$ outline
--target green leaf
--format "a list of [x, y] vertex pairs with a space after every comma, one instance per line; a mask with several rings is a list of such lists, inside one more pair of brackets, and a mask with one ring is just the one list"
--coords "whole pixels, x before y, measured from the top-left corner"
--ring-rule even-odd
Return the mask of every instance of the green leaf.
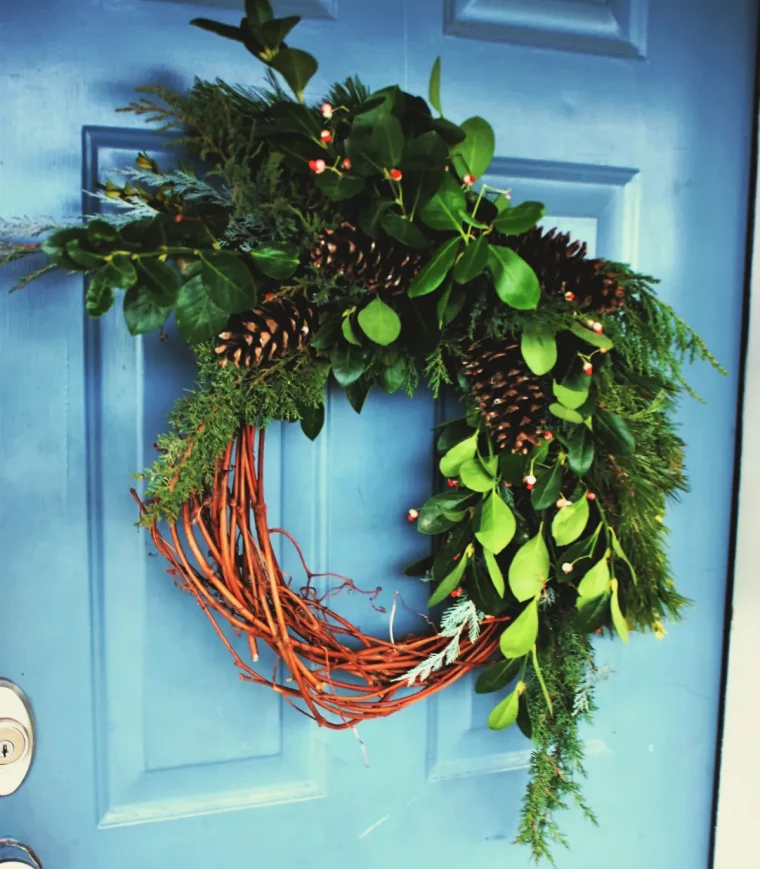
[[403, 358], [399, 358], [390, 365], [383, 368], [381, 379], [383, 389], [390, 394], [395, 393], [405, 383], [409, 367], [407, 360]]
[[75, 239], [83, 241], [87, 238], [86, 231], [83, 227], [67, 227], [51, 233], [42, 243], [41, 249], [51, 263], [62, 268], [74, 269], [81, 268], [69, 256], [66, 250], [68, 242]]
[[337, 345], [331, 353], [331, 364], [333, 373], [338, 383], [345, 388], [359, 379], [366, 369], [366, 356], [362, 350], [352, 345]]
[[293, 48], [282, 48], [269, 63], [271, 67], [281, 74], [300, 102], [303, 102], [303, 92], [307, 84], [317, 70], [318, 64], [315, 58], [307, 52]]
[[347, 150], [353, 161], [355, 156], [370, 162], [377, 171], [398, 167], [401, 162], [404, 148], [404, 135], [399, 119], [387, 109], [383, 109], [356, 117], [349, 141], [352, 146]]
[[260, 246], [251, 252], [252, 259], [259, 270], [265, 275], [276, 280], [286, 280], [294, 274], [299, 264], [299, 255], [297, 245], [287, 242], [272, 242]]
[[559, 459], [553, 465], [549, 471], [542, 471], [537, 474], [538, 479], [531, 493], [531, 502], [533, 509], [539, 512], [551, 506], [556, 502], [560, 495], [561, 491], [563, 469]]
[[545, 215], [545, 207], [543, 203], [531, 201], [526, 201], [514, 207], [509, 208], [501, 212], [493, 222], [494, 229], [506, 235], [517, 235], [525, 232], [534, 227]]
[[442, 581], [430, 597], [427, 603], [428, 608], [431, 608], [442, 601], [458, 586], [461, 581], [469, 561], [469, 551], [466, 549], [462, 556], [456, 564], [454, 568]]
[[589, 515], [589, 504], [584, 493], [579, 499], [571, 504], [559, 509], [552, 522], [552, 534], [558, 546], [566, 546], [579, 538], [588, 523]]
[[538, 634], [538, 599], [534, 597], [512, 624], [507, 627], [500, 637], [500, 648], [505, 658], [516, 658], [526, 655], [532, 648], [536, 642]]
[[626, 564], [631, 574], [632, 581], [636, 584], [638, 583], [637, 575], [632, 563], [623, 549], [618, 537], [612, 526], [608, 526], [608, 530], [610, 534], [613, 552], [619, 558]]
[[87, 225], [87, 236], [89, 241], [95, 244], [102, 242], [109, 243], [117, 240], [119, 233], [117, 228], [111, 224], [101, 219], [93, 219]]
[[230, 314], [242, 312], [251, 307], [256, 301], [255, 287], [249, 269], [236, 253], [220, 253], [215, 255], [201, 254], [201, 273], [208, 293], [216, 305]]
[[521, 339], [521, 349], [522, 355], [528, 367], [534, 374], [541, 376], [552, 370], [557, 360], [557, 345], [553, 331], [545, 326], [537, 326], [524, 330]]
[[619, 600], [618, 581], [614, 578], [611, 583], [612, 593], [610, 604], [613, 625], [619, 636], [624, 643], [628, 643], [629, 631], [627, 621], [622, 613]]
[[594, 457], [594, 442], [592, 432], [585, 426], [577, 426], [572, 432], [568, 440], [569, 447], [568, 456], [570, 469], [580, 477], [584, 476], [590, 470]]
[[538, 279], [534, 271], [519, 255], [509, 248], [489, 244], [488, 266], [493, 278], [497, 294], [503, 302], [518, 310], [532, 310], [536, 308], [540, 299], [541, 289]]
[[501, 661], [488, 667], [479, 674], [475, 684], [475, 692], [480, 694], [489, 693], [503, 689], [513, 681], [519, 674], [522, 663], [520, 659], [509, 660]]
[[114, 302], [114, 293], [111, 285], [107, 278], [102, 274], [102, 270], [97, 270], [88, 283], [85, 300], [85, 306], [87, 314], [94, 318], [98, 318], [107, 312], [112, 306]]
[[350, 404], [357, 414], [361, 413], [365, 402], [372, 387], [373, 383], [371, 378], [364, 375], [362, 377], [345, 387], [345, 392]]
[[471, 459], [476, 455], [477, 447], [477, 431], [476, 433], [452, 446], [440, 460], [440, 471], [443, 476], [452, 478], [458, 476], [460, 468], [464, 462]]
[[270, 20], [263, 23], [257, 28], [256, 34], [265, 45], [270, 48], [279, 48], [282, 43], [289, 33], [302, 19], [298, 16], [291, 16], [282, 18]]
[[100, 268], [107, 277], [110, 285], [113, 289], [128, 289], [134, 285], [137, 281], [137, 272], [131, 260], [127, 257], [123, 255], [115, 255], [112, 260]]
[[487, 719], [489, 728], [496, 731], [503, 730], [515, 723], [519, 712], [520, 698], [522, 683], [519, 683], [511, 693], [497, 704], [491, 711]]
[[464, 141], [465, 137], [464, 131], [457, 125], [443, 118], [431, 118], [428, 122], [429, 127], [436, 132], [444, 141], [449, 147], [454, 146]]
[[301, 412], [300, 424], [304, 433], [310, 440], [314, 441], [322, 430], [325, 419], [325, 407], [324, 403], [320, 403], [317, 407], [310, 406], [302, 407]]
[[620, 416], [598, 408], [594, 416], [594, 432], [613, 454], [630, 455], [635, 452], [635, 441], [625, 422]]
[[357, 318], [360, 326], [369, 339], [378, 345], [387, 346], [397, 339], [401, 331], [401, 320], [395, 311], [378, 297], [376, 297], [358, 313]]
[[488, 243], [485, 235], [480, 235], [475, 241], [468, 244], [461, 256], [454, 266], [453, 275], [455, 281], [460, 284], [467, 284], [484, 271], [488, 262]]
[[138, 285], [130, 288], [124, 297], [123, 308], [124, 317], [130, 334], [135, 336], [147, 333], [162, 327], [171, 312], [171, 308], [159, 306], [150, 292], [145, 288]]
[[587, 598], [594, 598], [600, 595], [605, 594], [609, 591], [610, 578], [609, 563], [605, 556], [593, 566], [585, 575], [578, 586], [578, 593], [580, 597]]
[[244, 8], [248, 26], [250, 27], [257, 28], [274, 18], [274, 14], [269, 0], [245, 0]]
[[515, 597], [522, 602], [534, 597], [542, 591], [549, 576], [550, 562], [549, 554], [541, 529], [535, 536], [523, 544], [518, 550], [509, 566], [508, 575], [509, 586]]
[[604, 625], [607, 621], [609, 609], [609, 592], [605, 592], [596, 596], [579, 596], [576, 602], [576, 628], [587, 633], [591, 633]]
[[[492, 568], [488, 563], [488, 557], [491, 553], [498, 554], [508, 545], [514, 536], [516, 529], [516, 523], [515, 518], [511, 510], [497, 492], [492, 492], [486, 499], [482, 506], [479, 519], [478, 529], [475, 533], [476, 538], [484, 548], [489, 572], [493, 580]], [[503, 578], [501, 582], [502, 587], [500, 594], [504, 593]]]
[[365, 179], [359, 176], [343, 173], [339, 174], [331, 171], [318, 174], [315, 179], [316, 186], [330, 199], [334, 201], [340, 201], [352, 198], [362, 192], [365, 186]]
[[467, 301], [467, 294], [463, 288], [455, 285], [450, 280], [436, 302], [436, 311], [439, 327], [442, 328], [448, 325], [459, 315]]
[[469, 489], [476, 492], [485, 492], [491, 490], [494, 486], [496, 482], [493, 476], [486, 471], [480, 461], [476, 456], [463, 462], [459, 469], [459, 476], [463, 485]]
[[[379, 238], [382, 223], [389, 211], [394, 205], [393, 201], [381, 199], [373, 199], [365, 205], [359, 213], [358, 220], [359, 226], [364, 233], [372, 238]], [[403, 219], [401, 216], [396, 214], [396, 218]]]
[[442, 115], [441, 101], [440, 96], [441, 72], [441, 58], [437, 57], [433, 65], [429, 81], [429, 102], [438, 113]]
[[[202, 275], [198, 274], [182, 285], [176, 299], [176, 320], [180, 333], [185, 340], [192, 344], [203, 342], [215, 336], [224, 326], [228, 319], [228, 313], [214, 303], [203, 280]], [[156, 304], [161, 303], [152, 290], [151, 294]]]
[[66, 243], [66, 252], [69, 258], [79, 267], [85, 269], [94, 269], [100, 267], [104, 261], [104, 256], [88, 250], [82, 246], [82, 241], [78, 238], [74, 238]]
[[529, 740], [533, 740], [532, 725], [527, 699], [525, 694], [523, 694], [520, 699], [520, 703], [517, 721], [518, 727], [523, 735]]
[[[468, 520], [459, 522], [446, 537], [445, 541], [434, 558], [432, 576], [435, 581], [441, 581], [451, 570], [453, 565], [462, 555], [465, 549], [471, 542], [471, 524]], [[438, 505], [443, 509], [443, 504]]]
[[[138, 259], [137, 264], [137, 272], [140, 283], [152, 294], [157, 304], [162, 307], [179, 306], [178, 295], [180, 291], [180, 276], [176, 269], [168, 264], [157, 259]], [[193, 340], [183, 333], [183, 337], [189, 341]], [[206, 337], [210, 337], [215, 333], [211, 333]], [[208, 291], [204, 289], [204, 295]], [[221, 323], [220, 328], [225, 324]]]
[[381, 216], [380, 224], [388, 235], [415, 249], [420, 249], [429, 245], [429, 240], [421, 229], [408, 219], [393, 211], [387, 211]]
[[518, 453], [502, 452], [499, 457], [499, 473], [501, 477], [505, 482], [514, 484], [519, 483], [525, 478], [525, 457]]
[[440, 246], [433, 254], [431, 258], [414, 278], [409, 287], [408, 294], [412, 298], [426, 295], [436, 290], [444, 280], [454, 264], [460, 243], [460, 238], [452, 238]]
[[356, 346], [361, 346], [361, 343], [355, 333], [350, 316], [344, 316], [342, 320], [341, 329], [343, 335], [347, 342]]
[[583, 417], [578, 411], [570, 409], [558, 403], [551, 403], [548, 410], [555, 416], [565, 421], [577, 424], [583, 423]]
[[598, 334], [585, 326], [579, 322], [574, 322], [571, 326], [571, 331], [587, 343], [593, 346], [604, 349], [609, 350], [613, 348], [613, 342], [604, 334]]
[[432, 567], [434, 559], [434, 555], [428, 555], [405, 568], [403, 572], [405, 576], [414, 577], [422, 577], [428, 574]]
[[244, 41], [244, 34], [239, 26], [233, 26], [210, 19], [200, 18], [190, 20], [191, 25], [223, 37], [242, 42]]
[[489, 549], [484, 548], [483, 553], [488, 573], [495, 590], [500, 597], [504, 596], [506, 589], [504, 578], [502, 572], [494, 555]]
[[572, 409], [578, 409], [585, 403], [588, 398], [588, 388], [584, 390], [574, 389], [569, 388], [553, 380], [553, 393], [558, 400], [564, 407]]
[[434, 230], [445, 231], [458, 230], [461, 226], [460, 212], [465, 208], [466, 201], [464, 192], [451, 174], [447, 173], [438, 191], [425, 204], [420, 211], [420, 217], [425, 224]]
[[495, 153], [495, 137], [491, 125], [484, 119], [480, 117], [473, 117], [466, 120], [460, 125], [465, 134], [465, 140], [451, 149], [452, 162], [460, 178], [470, 174], [479, 179], [487, 170]]

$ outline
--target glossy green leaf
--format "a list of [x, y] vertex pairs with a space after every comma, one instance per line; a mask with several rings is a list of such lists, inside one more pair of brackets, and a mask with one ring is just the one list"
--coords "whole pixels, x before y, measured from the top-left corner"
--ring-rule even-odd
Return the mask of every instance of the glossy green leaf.
[[466, 460], [461, 465], [459, 469], [459, 476], [461, 481], [464, 486], [473, 491], [481, 493], [489, 491], [494, 487], [496, 481], [492, 475], [487, 472], [478, 458], [474, 457]]
[[532, 327], [523, 331], [521, 338], [521, 349], [522, 355], [528, 367], [534, 374], [541, 376], [551, 371], [557, 361], [557, 345], [553, 331], [546, 327]]
[[459, 585], [461, 581], [469, 561], [469, 553], [466, 549], [464, 553], [456, 563], [454, 568], [442, 581], [428, 600], [427, 605], [430, 608], [436, 605], [442, 601]]
[[220, 253], [212, 256], [204, 254], [201, 257], [201, 272], [204, 283], [211, 298], [217, 306], [231, 314], [244, 311], [252, 307], [256, 300], [255, 286], [249, 269], [237, 254], [229, 253]]
[[487, 720], [489, 728], [496, 731], [503, 730], [515, 723], [518, 716], [522, 683], [519, 683], [511, 693], [497, 704], [490, 712]]
[[593, 429], [594, 433], [607, 447], [613, 454], [630, 455], [635, 452], [635, 441], [626, 423], [620, 416], [602, 409], [598, 409], [594, 416]]
[[477, 432], [469, 437], [452, 446], [440, 460], [440, 471], [443, 476], [452, 478], [458, 476], [460, 468], [464, 462], [471, 459], [476, 455], [477, 447]]
[[523, 480], [526, 474], [526, 457], [519, 453], [502, 452], [499, 457], [499, 473], [501, 477], [505, 482], [514, 484], [519, 483]]
[[499, 596], [503, 597], [506, 591], [506, 586], [503, 574], [493, 553], [489, 549], [484, 548], [483, 552], [485, 564], [494, 589]]
[[103, 242], [107, 243], [116, 241], [119, 235], [119, 231], [116, 227], [104, 220], [99, 219], [95, 219], [88, 222], [87, 227], [87, 236], [90, 242], [97, 244]]
[[[163, 307], [179, 306], [178, 294], [180, 290], [180, 276], [176, 269], [170, 265], [157, 259], [139, 259], [136, 263], [139, 282], [152, 294], [157, 304]], [[195, 335], [204, 332], [203, 328], [196, 329], [190, 329]], [[204, 285], [203, 295], [207, 296], [208, 292]], [[186, 295], [186, 299], [193, 295], [192, 290]], [[183, 337], [189, 341], [193, 340], [183, 333]], [[207, 335], [211, 337], [214, 333]], [[219, 317], [215, 317], [215, 322]]]
[[574, 410], [580, 408], [586, 401], [588, 397], [588, 388], [584, 390], [574, 389], [569, 388], [555, 381], [552, 386], [554, 395], [563, 406]]
[[596, 563], [585, 575], [578, 586], [578, 595], [585, 598], [594, 598], [609, 591], [610, 576], [609, 563], [606, 557]]
[[632, 580], [634, 584], [638, 583], [637, 575], [632, 563], [624, 550], [616, 533], [612, 527], [608, 525], [608, 530], [610, 534], [613, 552], [619, 558], [626, 564], [630, 572]]
[[293, 48], [282, 48], [269, 63], [271, 67], [281, 74], [299, 100], [302, 101], [304, 89], [319, 67], [315, 58], [307, 52]]
[[380, 224], [387, 234], [410, 247], [417, 249], [425, 248], [429, 243], [429, 240], [418, 226], [408, 219], [398, 214], [394, 211], [386, 211], [381, 215]]
[[341, 201], [352, 198], [362, 192], [365, 186], [365, 180], [362, 176], [343, 173], [339, 174], [331, 171], [327, 171], [315, 176], [315, 184], [328, 198], [334, 201]]
[[409, 362], [404, 358], [399, 358], [390, 365], [383, 368], [381, 376], [381, 384], [383, 388], [387, 393], [392, 394], [398, 391], [404, 384], [406, 380], [409, 368]]
[[112, 306], [114, 302], [114, 294], [112, 286], [106, 277], [98, 270], [93, 275], [88, 284], [85, 299], [85, 307], [88, 315], [94, 318], [97, 318], [105, 314]]
[[387, 346], [397, 339], [401, 331], [401, 321], [397, 313], [377, 296], [365, 307], [360, 310], [357, 316], [359, 325], [370, 340], [381, 346]]
[[312, 441], [316, 439], [320, 433], [324, 425], [325, 417], [325, 407], [324, 403], [320, 403], [317, 407], [309, 406], [301, 408], [301, 412], [300, 425], [305, 435]]
[[518, 600], [522, 602], [534, 597], [542, 591], [549, 576], [550, 564], [549, 553], [541, 530], [535, 536], [522, 545], [513, 558], [508, 571], [508, 580], [511, 591]]
[[460, 213], [465, 207], [466, 201], [464, 192], [450, 173], [446, 173], [440, 188], [420, 210], [420, 216], [423, 222], [432, 229], [443, 231], [458, 230], [461, 225]]
[[298, 16], [289, 16], [282, 18], [269, 20], [261, 24], [257, 29], [257, 35], [266, 46], [270, 48], [279, 48], [288, 34], [302, 19]]
[[434, 558], [432, 574], [434, 580], [439, 581], [447, 576], [453, 565], [462, 555], [465, 549], [472, 541], [472, 530], [470, 521], [462, 521], [454, 526], [447, 535], [443, 544]]
[[345, 392], [349, 402], [356, 413], [361, 413], [366, 400], [373, 385], [373, 380], [364, 374], [362, 377], [345, 387]]
[[488, 244], [486, 235], [480, 235], [477, 239], [467, 245], [462, 255], [456, 263], [453, 270], [454, 280], [461, 284], [467, 284], [484, 271], [488, 262]]
[[551, 403], [548, 410], [555, 416], [565, 421], [578, 424], [583, 423], [583, 417], [578, 411], [568, 408], [558, 403]]
[[68, 227], [53, 232], [42, 242], [41, 249], [51, 263], [62, 268], [77, 269], [82, 268], [70, 258], [66, 249], [69, 242], [75, 239], [85, 241], [87, 236], [85, 227]]
[[241, 42], [245, 41], [243, 32], [239, 26], [235, 26], [209, 19], [203, 18], [195, 18], [190, 21], [191, 25], [226, 38]]
[[104, 255], [96, 253], [87, 249], [79, 238], [74, 238], [66, 243], [66, 252], [69, 258], [79, 267], [83, 269], [94, 269], [100, 267], [104, 262]]
[[[208, 340], [215, 336], [226, 325], [229, 314], [215, 304], [210, 295], [201, 275], [197, 275], [181, 286], [176, 301], [176, 320], [180, 333], [189, 343], [194, 344]], [[159, 302], [155, 294], [151, 291], [154, 301]]]
[[108, 282], [113, 289], [128, 289], [133, 286], [137, 281], [137, 271], [132, 261], [127, 257], [123, 255], [116, 255], [108, 262], [100, 268], [107, 277]]
[[440, 57], [436, 57], [431, 72], [429, 81], [428, 96], [430, 104], [439, 114], [443, 114], [441, 106], [440, 88], [441, 82], [441, 61]]
[[452, 238], [439, 247], [433, 254], [431, 258], [414, 278], [409, 287], [408, 294], [412, 298], [426, 295], [436, 290], [444, 280], [454, 264], [461, 241], [459, 238]]
[[558, 546], [566, 546], [573, 542], [581, 536], [588, 522], [589, 516], [589, 503], [584, 493], [579, 499], [571, 504], [559, 509], [552, 522], [552, 534]]
[[[492, 580], [493, 576], [490, 563], [488, 565], [488, 557], [491, 553], [498, 554], [508, 545], [514, 536], [516, 529], [516, 522], [512, 511], [497, 492], [492, 492], [483, 503], [480, 513], [478, 527], [474, 535], [486, 551], [486, 561]], [[501, 579], [501, 595], [504, 591], [503, 579]]]
[[536, 308], [540, 299], [541, 289], [538, 279], [534, 271], [519, 255], [509, 248], [489, 244], [488, 266], [493, 278], [496, 291], [502, 301], [518, 310], [532, 310]]
[[350, 316], [345, 316], [342, 318], [341, 329], [342, 333], [347, 342], [356, 346], [361, 346], [361, 343], [355, 333]]
[[611, 613], [613, 625], [619, 636], [624, 643], [627, 643], [629, 638], [629, 631], [628, 624], [621, 610], [619, 599], [618, 581], [613, 579], [611, 585], [612, 593], [610, 603]]
[[428, 555], [405, 568], [403, 572], [405, 576], [414, 577], [423, 577], [428, 574], [432, 567], [434, 559], [434, 555]]
[[613, 348], [614, 344], [604, 333], [599, 334], [588, 328], [580, 322], [574, 322], [571, 327], [571, 331], [587, 343], [598, 348], [609, 350]]
[[338, 383], [345, 388], [359, 379], [365, 371], [367, 362], [364, 352], [360, 348], [350, 345], [339, 345], [332, 350], [331, 357], [331, 364], [333, 373]]
[[593, 433], [585, 426], [577, 426], [572, 432], [568, 440], [569, 447], [568, 458], [570, 469], [581, 478], [590, 470], [594, 457], [594, 442]]
[[543, 469], [537, 473], [537, 481], [531, 493], [531, 504], [537, 512], [546, 509], [554, 504], [560, 496], [562, 483], [563, 468], [561, 463], [558, 459], [548, 471]]
[[480, 117], [473, 117], [466, 120], [460, 125], [465, 134], [465, 140], [451, 149], [451, 157], [454, 167], [461, 178], [468, 174], [472, 175], [476, 178], [480, 178], [487, 170], [493, 158], [495, 149], [495, 137], [491, 125], [484, 119]]
[[480, 694], [489, 693], [503, 689], [518, 677], [522, 664], [521, 659], [514, 659], [497, 662], [481, 672], [478, 677], [475, 684], [475, 691]]
[[608, 621], [609, 609], [609, 592], [605, 592], [595, 596], [579, 596], [576, 602], [576, 626], [578, 630], [590, 633], [605, 625]]
[[527, 201], [502, 211], [493, 222], [494, 229], [506, 235], [517, 235], [525, 232], [534, 227], [545, 215], [545, 206], [541, 202]]
[[298, 268], [299, 262], [298, 249], [295, 244], [287, 242], [272, 242], [261, 245], [251, 252], [251, 256], [257, 268], [265, 275], [276, 280], [285, 280], [292, 276]]
[[500, 648], [505, 658], [517, 658], [525, 655], [531, 650], [537, 639], [539, 626], [538, 617], [538, 601], [535, 597], [528, 604], [519, 616], [505, 629], [500, 638]]
[[530, 716], [529, 707], [526, 694], [522, 694], [520, 698], [519, 710], [517, 720], [517, 725], [521, 732], [528, 740], [532, 740], [533, 736], [532, 731], [532, 722]]
[[457, 317], [464, 307], [467, 301], [467, 294], [466, 289], [449, 281], [437, 301], [436, 307], [436, 311], [439, 327], [442, 328], [448, 325]]
[[162, 327], [166, 321], [171, 311], [171, 307], [162, 307], [158, 305], [150, 292], [144, 287], [137, 285], [130, 288], [125, 295], [123, 305], [123, 314], [130, 334], [134, 336], [148, 333]]

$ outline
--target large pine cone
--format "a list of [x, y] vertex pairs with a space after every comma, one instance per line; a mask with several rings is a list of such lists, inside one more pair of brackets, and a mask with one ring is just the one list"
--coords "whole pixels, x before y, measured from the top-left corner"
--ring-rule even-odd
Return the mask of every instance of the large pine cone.
[[335, 229], [324, 229], [311, 253], [312, 262], [326, 274], [343, 277], [348, 283], [361, 285], [367, 291], [387, 295], [405, 293], [414, 278], [428, 259], [428, 255], [413, 249], [391, 238], [373, 239], [348, 222], [343, 222]]
[[545, 233], [537, 227], [517, 236], [497, 235], [489, 239], [493, 243], [512, 248], [534, 269], [545, 292], [551, 295], [565, 295], [571, 292], [579, 308], [600, 313], [613, 312], [624, 304], [625, 293], [611, 264], [601, 259], [587, 259], [587, 243], [571, 242], [569, 233], [558, 233], [554, 228]]
[[222, 367], [230, 362], [240, 367], [256, 367], [277, 358], [285, 357], [290, 351], [302, 348], [312, 339], [318, 325], [318, 312], [316, 307], [303, 296], [296, 296], [266, 302], [255, 308], [231, 317], [225, 330], [218, 335], [219, 342], [215, 350], [220, 357]]
[[527, 453], [532, 445], [537, 444], [546, 431], [549, 417], [548, 406], [549, 402], [540, 379], [527, 367], [518, 344], [511, 344], [505, 341], [488, 340], [478, 342], [471, 347], [464, 363], [464, 370], [471, 383], [473, 391], [489, 432], [497, 450]]

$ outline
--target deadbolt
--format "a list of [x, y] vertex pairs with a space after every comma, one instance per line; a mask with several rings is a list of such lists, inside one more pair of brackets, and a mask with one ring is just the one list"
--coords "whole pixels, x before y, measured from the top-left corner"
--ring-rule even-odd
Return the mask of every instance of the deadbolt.
[[[7, 680], [0, 679], [0, 797], [10, 795], [18, 789], [26, 777], [32, 762], [34, 743], [32, 715], [28, 701], [19, 687]], [[1, 856], [0, 866], [4, 865]]]

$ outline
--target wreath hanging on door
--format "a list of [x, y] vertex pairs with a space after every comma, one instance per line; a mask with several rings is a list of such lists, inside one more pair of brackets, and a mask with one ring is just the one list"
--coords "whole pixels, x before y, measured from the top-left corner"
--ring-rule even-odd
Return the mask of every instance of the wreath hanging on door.
[[[197, 80], [186, 95], [151, 86], [127, 110], [158, 124], [158, 130], [183, 129], [177, 143], [204, 162], [202, 177], [186, 166], [169, 171], [143, 152], [118, 180], [106, 180], [97, 197], [119, 208], [67, 226], [3, 224], [2, 263], [44, 253], [48, 262], [21, 279], [21, 286], [55, 268], [87, 274], [86, 313], [103, 317], [123, 289], [123, 312], [131, 335], [161, 330], [170, 315], [198, 358], [199, 386], [174, 407], [171, 432], [158, 438], [160, 457], [147, 472], [141, 519], [178, 580], [194, 595], [247, 680], [267, 684], [324, 727], [345, 728], [396, 711], [481, 667], [476, 692], [507, 691], [487, 717], [494, 730], [516, 723], [535, 743], [518, 839], [551, 860], [550, 844], [563, 840], [553, 814], [573, 799], [593, 818], [579, 791], [583, 754], [578, 725], [592, 714], [594, 685], [604, 673], [594, 663], [591, 636], [606, 631], [626, 641], [631, 630], [664, 635], [663, 620], [679, 617], [684, 603], [668, 573], [663, 515], [667, 498], [684, 489], [683, 446], [672, 419], [676, 399], [686, 390], [681, 365], [699, 358], [719, 367], [701, 340], [653, 291], [654, 281], [621, 264], [588, 257], [586, 247], [564, 234], [538, 228], [545, 209], [539, 202], [511, 203], [510, 194], [482, 181], [494, 154], [494, 132], [482, 117], [453, 123], [441, 111], [439, 60], [432, 69], [428, 102], [393, 85], [370, 94], [355, 77], [335, 86], [320, 106], [305, 104], [304, 89], [318, 67], [312, 56], [284, 42], [299, 18], [275, 18], [267, 0], [249, 0], [239, 28], [200, 18], [192, 23], [239, 42], [269, 67], [266, 92]], [[439, 427], [441, 490], [407, 516], [433, 542], [432, 553], [406, 571], [430, 585], [429, 606], [445, 605], [438, 625], [418, 637], [394, 637], [392, 611], [387, 639], [368, 636], [331, 607], [339, 590], [361, 591], [350, 578], [312, 574], [293, 537], [267, 523], [263, 469], [266, 427], [274, 421], [297, 422], [315, 439], [325, 419], [324, 391], [332, 377], [358, 413], [373, 388], [412, 395], [423, 378], [433, 391], [458, 390], [465, 415]], [[307, 581], [301, 586], [278, 566], [272, 535], [284, 535], [301, 557]], [[273, 649], [278, 664], [270, 674], [254, 668], [261, 642]], [[248, 639], [248, 664], [221, 627], [227, 623]]]

